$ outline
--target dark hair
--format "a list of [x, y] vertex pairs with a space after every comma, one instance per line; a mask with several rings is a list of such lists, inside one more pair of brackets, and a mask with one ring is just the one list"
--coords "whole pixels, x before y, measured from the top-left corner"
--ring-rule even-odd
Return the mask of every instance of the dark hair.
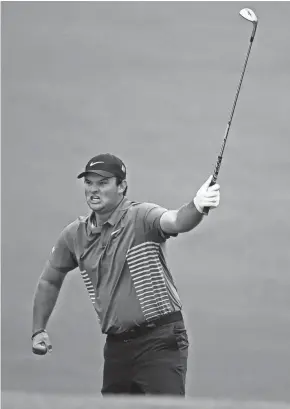
[[[116, 178], [116, 183], [118, 187], [121, 183], [122, 183], [124, 179], [117, 177]], [[128, 187], [127, 185], [123, 193], [123, 196], [126, 196], [128, 188]]]

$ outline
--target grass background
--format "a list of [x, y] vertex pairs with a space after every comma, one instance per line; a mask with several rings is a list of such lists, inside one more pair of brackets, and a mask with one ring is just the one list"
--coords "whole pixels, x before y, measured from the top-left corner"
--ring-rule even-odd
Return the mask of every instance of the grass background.
[[102, 377], [102, 349], [103, 341], [95, 315], [77, 269], [68, 276], [48, 327], [54, 348], [50, 357], [40, 358], [31, 354], [31, 308], [34, 289], [44, 263], [61, 229], [79, 215], [87, 213], [81, 183], [75, 178], [89, 158], [100, 152], [112, 152], [120, 156], [128, 166], [129, 198], [154, 202], [169, 208], [176, 208], [190, 199], [212, 170], [225, 128], [247, 48], [252, 26], [237, 15], [242, 7], [251, 7], [257, 12], [260, 21], [236, 111], [219, 179], [222, 197], [220, 208], [210, 214], [196, 230], [169, 241], [169, 261], [183, 304], [191, 343], [187, 390], [189, 396], [239, 400], [290, 401], [289, 375], [290, 367], [290, 341], [289, 214], [290, 198], [289, 181], [290, 161], [289, 91], [290, 81], [289, 28], [290, 6], [288, 2], [237, 2], [2, 2], [2, 352], [2, 390], [10, 397], [36, 399], [29, 393], [52, 394], [93, 394], [99, 391]]
[[3, 409], [29, 408], [44, 409], [61, 409], [65, 408], [76, 409], [105, 409], [126, 408], [131, 409], [135, 408], [146, 409], [168, 408], [173, 409], [185, 408], [198, 409], [289, 409], [290, 405], [282, 402], [265, 402], [249, 401], [245, 402], [241, 401], [226, 400], [194, 399], [190, 398], [182, 399], [174, 397], [153, 397], [145, 396], [141, 398], [132, 396], [128, 397], [124, 396], [100, 398], [96, 396], [80, 395], [67, 395], [51, 394], [47, 395], [39, 394], [30, 394], [18, 392], [6, 392], [2, 393], [2, 399]]

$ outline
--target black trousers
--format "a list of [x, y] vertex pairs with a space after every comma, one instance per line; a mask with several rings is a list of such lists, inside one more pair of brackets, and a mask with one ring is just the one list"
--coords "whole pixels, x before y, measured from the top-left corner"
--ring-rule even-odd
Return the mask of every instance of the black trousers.
[[104, 364], [102, 394], [144, 394], [185, 395], [185, 384], [187, 367], [188, 349], [189, 344], [187, 334], [183, 320], [181, 320], [151, 329], [146, 333], [135, 338], [122, 340], [107, 335], [106, 342], [104, 348]]

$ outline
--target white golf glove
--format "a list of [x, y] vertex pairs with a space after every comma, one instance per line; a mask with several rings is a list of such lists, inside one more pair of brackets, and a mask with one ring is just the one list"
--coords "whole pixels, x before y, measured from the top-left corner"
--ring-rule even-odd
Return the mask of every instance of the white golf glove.
[[211, 181], [213, 176], [211, 175], [208, 179], [201, 187], [196, 194], [196, 195], [193, 200], [195, 206], [200, 213], [203, 213], [203, 211], [205, 207], [209, 207], [210, 209], [215, 208], [219, 205], [220, 199], [220, 186], [217, 184], [210, 186]]
[[46, 331], [44, 330], [40, 330], [35, 333], [32, 337], [32, 350], [34, 354], [43, 355], [44, 355], [48, 352], [52, 352], [52, 346], [48, 335]]

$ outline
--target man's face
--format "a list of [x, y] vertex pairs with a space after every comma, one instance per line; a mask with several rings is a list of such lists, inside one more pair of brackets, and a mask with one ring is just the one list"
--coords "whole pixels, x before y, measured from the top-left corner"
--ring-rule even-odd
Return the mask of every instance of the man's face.
[[102, 176], [92, 173], [88, 173], [84, 178], [85, 194], [87, 203], [90, 209], [98, 213], [104, 213], [108, 212], [116, 207], [120, 200], [123, 196], [123, 192], [122, 185], [117, 186], [116, 179], [115, 177], [106, 178]]

